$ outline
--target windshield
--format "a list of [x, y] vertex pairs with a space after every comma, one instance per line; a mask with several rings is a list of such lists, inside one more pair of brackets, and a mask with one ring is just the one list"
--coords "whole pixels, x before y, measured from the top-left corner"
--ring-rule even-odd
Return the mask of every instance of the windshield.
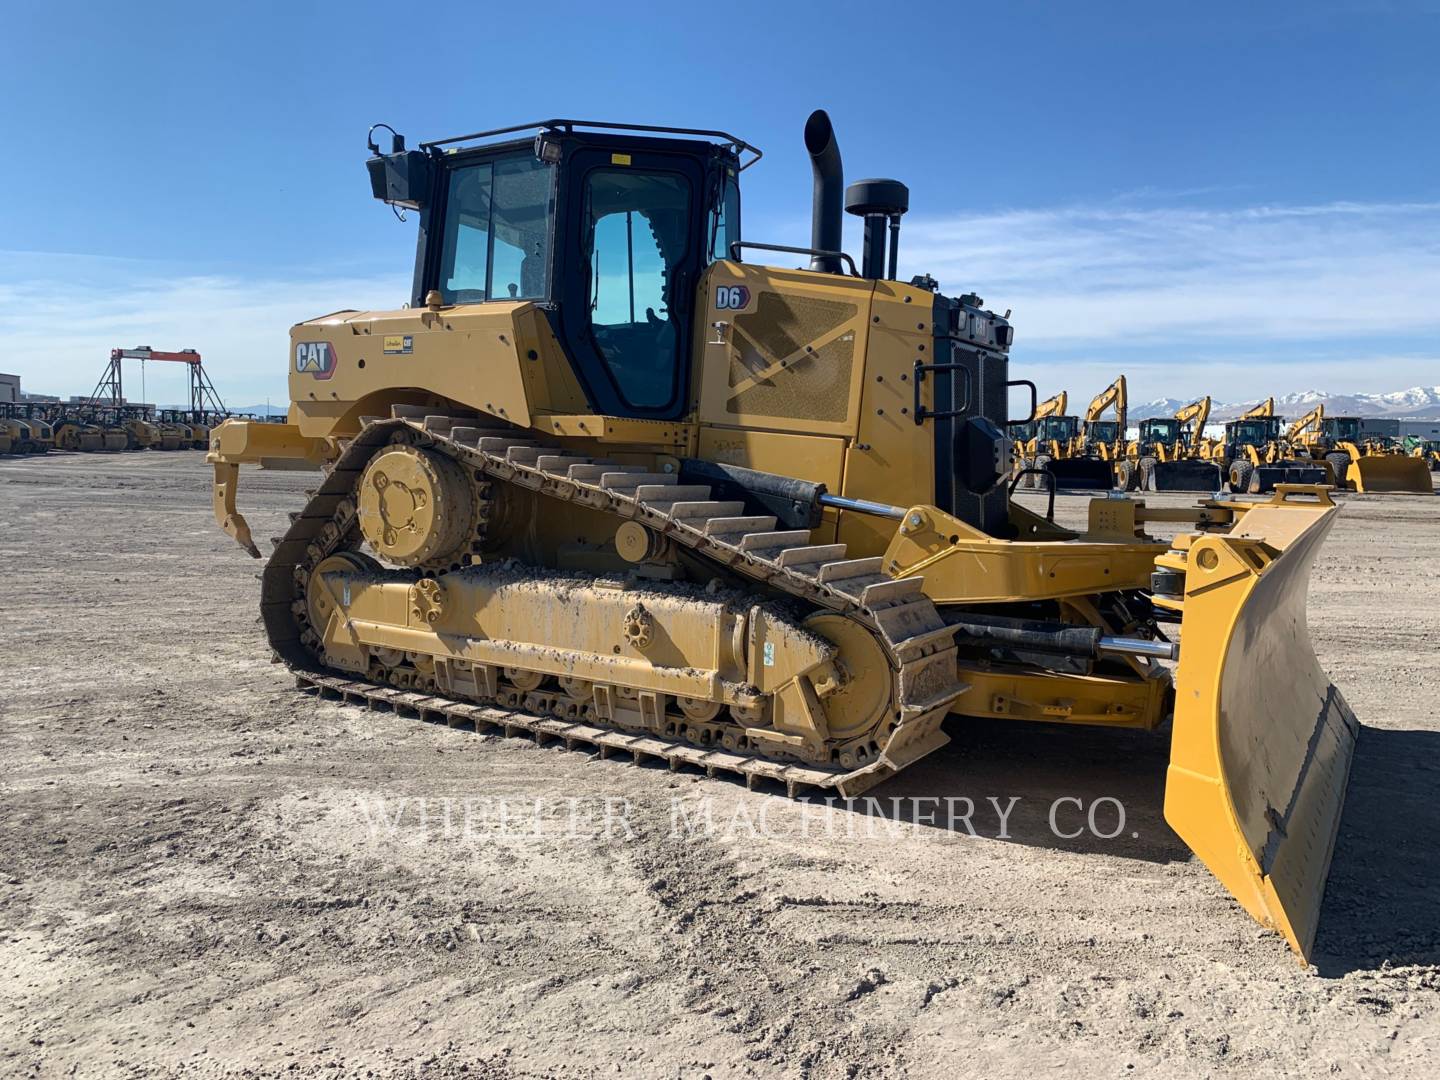
[[1172, 419], [1154, 419], [1147, 422], [1147, 429], [1149, 438], [1154, 441], [1165, 442], [1174, 442], [1178, 440], [1180, 435], [1180, 427], [1179, 422]]
[[1072, 438], [1078, 433], [1078, 418], [1070, 416], [1044, 417], [1040, 422], [1040, 437], [1045, 440], [1067, 440]]
[[1118, 437], [1118, 421], [1091, 421], [1088, 426], [1088, 434], [1090, 438], [1098, 442], [1103, 442], [1107, 443], [1116, 441]]
[[1230, 424], [1230, 440], [1233, 444], [1259, 446], [1267, 442], [1267, 425], [1261, 421], [1252, 420], [1248, 421], [1238, 422]]
[[1360, 422], [1358, 418], [1335, 418], [1332, 422], [1333, 439], [1354, 441], [1358, 437], [1360, 432]]
[[547, 295], [552, 192], [552, 168], [528, 152], [451, 170], [445, 204], [439, 289], [446, 303], [460, 304], [499, 300], [543, 298]]

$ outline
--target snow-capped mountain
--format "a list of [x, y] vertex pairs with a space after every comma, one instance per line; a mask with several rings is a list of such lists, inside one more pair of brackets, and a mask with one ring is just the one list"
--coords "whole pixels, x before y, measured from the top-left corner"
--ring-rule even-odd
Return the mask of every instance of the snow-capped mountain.
[[[1379, 394], [1332, 394], [1315, 388], [1276, 396], [1276, 412], [1290, 419], [1301, 416], [1322, 402], [1328, 414], [1373, 417], [1424, 418], [1440, 416], [1440, 386], [1419, 387]], [[1170, 416], [1190, 403], [1189, 399], [1163, 398], [1130, 406], [1129, 417], [1133, 421], [1154, 417]], [[1234, 418], [1263, 399], [1230, 403], [1212, 402], [1211, 421]]]

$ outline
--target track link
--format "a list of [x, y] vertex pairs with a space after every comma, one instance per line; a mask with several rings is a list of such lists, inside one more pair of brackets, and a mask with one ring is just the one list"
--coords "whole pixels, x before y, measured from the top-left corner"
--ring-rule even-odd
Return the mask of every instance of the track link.
[[[533, 432], [407, 406], [396, 406], [390, 419], [369, 418], [276, 546], [263, 575], [262, 618], [272, 647], [305, 687], [346, 699], [445, 716], [452, 723], [473, 722], [583, 744], [699, 767], [785, 783], [792, 796], [798, 787], [830, 788], [851, 796], [879, 782], [947, 741], [939, 727], [951, 704], [967, 687], [958, 679], [953, 632], [924, 594], [922, 578], [894, 579], [883, 574], [880, 558], [849, 559], [843, 544], [812, 544], [809, 531], [779, 529], [773, 517], [747, 515], [742, 503], [714, 499], [708, 486], [680, 484], [678, 476], [594, 458], [543, 443]], [[366, 683], [327, 670], [316, 654], [318, 635], [305, 624], [303, 595], [310, 573], [328, 555], [358, 544], [354, 497], [363, 470], [372, 456], [397, 439], [446, 452], [479, 475], [641, 523], [734, 574], [859, 622], [875, 635], [890, 661], [898, 706], [874, 758], [857, 769], [780, 761], [757, 754], [701, 747], [653, 733], [639, 734]]]

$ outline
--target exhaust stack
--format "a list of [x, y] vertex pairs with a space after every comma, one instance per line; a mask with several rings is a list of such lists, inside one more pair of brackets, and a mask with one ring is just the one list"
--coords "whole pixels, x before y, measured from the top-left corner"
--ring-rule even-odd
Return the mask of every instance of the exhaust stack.
[[[844, 186], [842, 161], [830, 119], [824, 110], [814, 110], [805, 124], [804, 141], [811, 158], [813, 179], [811, 248], [819, 251], [839, 252], [843, 243], [843, 202]], [[811, 270], [837, 274], [842, 272], [841, 260], [836, 255], [814, 255], [810, 265]]]

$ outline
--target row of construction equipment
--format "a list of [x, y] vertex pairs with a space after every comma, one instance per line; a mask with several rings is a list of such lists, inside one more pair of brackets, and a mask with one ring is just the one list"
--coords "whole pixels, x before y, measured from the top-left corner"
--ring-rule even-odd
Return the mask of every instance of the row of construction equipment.
[[[0, 402], [0, 454], [38, 454], [53, 450], [77, 452], [208, 449], [211, 429], [234, 414], [228, 412], [205, 371], [200, 354], [192, 348], [169, 353], [145, 346], [129, 349], [113, 349], [99, 383], [87, 399], [68, 402]], [[152, 406], [126, 403], [123, 391], [123, 365], [125, 360], [179, 362], [187, 365], [190, 399], [188, 408], [157, 409]]]
[[1323, 403], [1289, 424], [1277, 414], [1272, 396], [1225, 423], [1222, 437], [1205, 435], [1213, 400], [1207, 395], [1175, 411], [1172, 416], [1144, 418], [1131, 438], [1128, 428], [1126, 378], [1122, 375], [1092, 400], [1083, 417], [1067, 413], [1069, 395], [1064, 390], [1036, 406], [1034, 419], [1014, 428], [1014, 483], [1022, 487], [1260, 493], [1273, 491], [1278, 484], [1322, 484], [1352, 491], [1434, 493], [1432, 470], [1440, 469], [1440, 441], [1381, 438], [1363, 435], [1360, 417], [1326, 415]]

